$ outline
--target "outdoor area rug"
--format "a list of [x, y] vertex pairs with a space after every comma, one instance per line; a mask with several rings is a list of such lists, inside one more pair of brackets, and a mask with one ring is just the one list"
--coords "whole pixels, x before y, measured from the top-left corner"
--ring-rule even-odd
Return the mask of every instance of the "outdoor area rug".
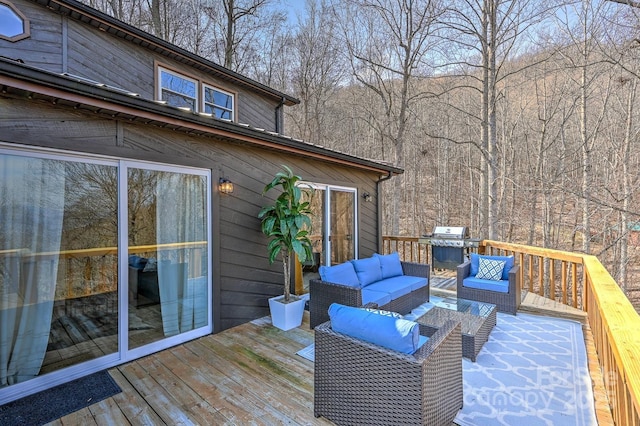
[[0, 425], [10, 425], [14, 426], [23, 425], [41, 425], [45, 424], [105, 399], [122, 391], [107, 371], [101, 371], [26, 397], [0, 406]]
[[497, 324], [474, 363], [463, 357], [464, 405], [454, 422], [461, 425], [596, 425], [593, 396], [581, 323], [573, 321], [519, 313], [515, 316], [499, 313]]
[[[596, 425], [594, 402], [581, 323], [574, 321], [519, 313], [515, 316], [498, 312], [496, 325], [474, 363], [463, 357], [463, 407], [454, 420], [456, 424], [463, 426], [516, 425], [520, 426], [539, 425]], [[418, 308], [405, 317], [411, 319], [417, 317], [441, 300], [433, 296], [430, 302]], [[296, 353], [313, 361], [314, 352], [312, 344]]]

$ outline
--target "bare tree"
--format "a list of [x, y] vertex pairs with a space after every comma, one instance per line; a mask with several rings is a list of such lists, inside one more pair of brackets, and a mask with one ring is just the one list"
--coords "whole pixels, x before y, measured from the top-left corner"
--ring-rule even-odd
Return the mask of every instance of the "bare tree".
[[550, 9], [547, 2], [528, 0], [517, 1], [509, 0], [461, 0], [451, 5], [444, 19], [445, 24], [455, 33], [451, 41], [456, 47], [449, 50], [449, 60], [446, 65], [447, 69], [458, 69], [460, 73], [476, 81], [473, 87], [481, 98], [480, 116], [474, 111], [468, 111], [470, 116], [475, 116], [480, 129], [480, 141], [472, 142], [482, 154], [482, 168], [479, 207], [481, 234], [491, 238], [497, 238], [499, 214], [498, 181], [500, 179], [497, 116], [497, 104], [499, 97], [501, 83], [518, 69], [507, 70], [504, 65], [521, 53], [527, 43], [525, 36], [529, 35], [531, 29], [545, 18]]
[[214, 59], [227, 68], [240, 72], [246, 69], [249, 63], [255, 59], [256, 51], [253, 46], [260, 45], [259, 41], [264, 31], [275, 25], [282, 24], [284, 17], [282, 13], [268, 8], [272, 0], [221, 0], [222, 8], [217, 4], [212, 4], [204, 9], [213, 22], [213, 30], [211, 36]]
[[338, 40], [335, 36], [337, 25], [330, 12], [329, 6], [325, 0], [318, 2], [314, 0], [307, 0], [305, 17], [299, 17], [298, 30], [292, 38], [292, 48], [289, 60], [291, 68], [291, 81], [294, 94], [300, 99], [301, 105], [297, 108], [300, 112], [293, 117], [298, 136], [308, 141], [325, 144], [331, 137], [327, 134], [333, 126], [325, 121], [328, 116], [329, 101], [345, 80], [346, 72], [346, 64], [344, 56], [340, 50], [340, 45]]
[[[416, 84], [416, 77], [429, 73], [428, 54], [433, 48], [437, 20], [441, 13], [440, 2], [435, 0], [406, 1], [402, 0], [349, 0], [343, 2], [335, 1], [334, 9], [342, 27], [343, 42], [348, 53], [354, 79], [376, 95], [378, 104], [369, 106], [381, 112], [371, 114], [372, 122], [368, 124], [372, 126], [383, 144], [390, 144], [394, 149], [392, 161], [401, 166], [405, 164], [404, 154], [407, 128], [412, 112], [412, 104], [425, 94]], [[404, 182], [404, 176], [393, 179], [393, 188], [385, 199], [392, 235], [400, 232], [400, 214]]]

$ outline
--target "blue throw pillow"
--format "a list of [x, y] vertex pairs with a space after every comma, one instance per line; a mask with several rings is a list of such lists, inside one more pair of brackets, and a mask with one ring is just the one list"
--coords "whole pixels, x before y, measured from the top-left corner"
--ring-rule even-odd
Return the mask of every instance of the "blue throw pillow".
[[328, 311], [331, 323], [331, 327], [334, 331], [390, 349], [409, 354], [414, 353], [420, 346], [419, 325], [415, 322], [392, 316], [384, 315], [361, 308], [332, 303]]
[[319, 272], [321, 280], [334, 283], [346, 285], [353, 287], [360, 287], [360, 283], [354, 267], [350, 261], [330, 267], [326, 266], [319, 266]]
[[476, 276], [478, 272], [479, 264], [479, 259], [483, 258], [492, 260], [505, 261], [505, 265], [502, 274], [502, 280], [509, 280], [509, 271], [513, 268], [514, 264], [514, 255], [506, 256], [501, 256], [479, 255], [473, 252], [470, 256], [471, 265], [470, 266], [470, 276]]
[[380, 263], [377, 257], [368, 258], [353, 260], [350, 262], [352, 263], [359, 280], [362, 287], [364, 287], [374, 282], [380, 281], [382, 278], [382, 274], [381, 270]]
[[478, 272], [475, 278], [496, 281], [502, 281], [502, 275], [506, 261], [493, 260], [484, 258], [479, 258], [479, 265]]
[[373, 256], [378, 258], [381, 268], [382, 278], [384, 279], [393, 277], [403, 275], [403, 271], [400, 259], [398, 254], [399, 253], [395, 252], [387, 255], [381, 255], [376, 253], [375, 252]]

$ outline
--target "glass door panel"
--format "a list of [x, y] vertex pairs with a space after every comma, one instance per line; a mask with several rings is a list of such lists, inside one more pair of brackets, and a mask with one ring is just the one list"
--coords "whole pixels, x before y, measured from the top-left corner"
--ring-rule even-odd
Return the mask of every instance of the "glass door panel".
[[355, 258], [355, 213], [354, 192], [334, 189], [330, 190], [330, 204], [331, 208], [330, 219], [330, 252], [332, 265], [338, 264]]
[[118, 352], [117, 190], [117, 168], [115, 164], [101, 163], [82, 163], [54, 156], [35, 157], [0, 153], [0, 277], [0, 389], [75, 365]]
[[[301, 281], [304, 293], [308, 291], [308, 284], [310, 279], [319, 278], [318, 270], [320, 266], [338, 264], [355, 258], [357, 254], [356, 249], [357, 234], [356, 223], [355, 189], [308, 183], [302, 183], [303, 186], [310, 186], [315, 190], [310, 194], [312, 227], [311, 238], [313, 246], [313, 259], [301, 265], [302, 277]], [[296, 278], [297, 285], [300, 279], [299, 274]]]
[[175, 172], [129, 168], [128, 173], [128, 216], [129, 340], [129, 348], [135, 348], [209, 325], [209, 301], [207, 176]]

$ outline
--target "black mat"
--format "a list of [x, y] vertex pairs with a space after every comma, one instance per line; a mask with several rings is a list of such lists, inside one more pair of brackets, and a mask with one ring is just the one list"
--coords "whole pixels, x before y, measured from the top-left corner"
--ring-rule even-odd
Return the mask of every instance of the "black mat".
[[23, 425], [40, 425], [45, 424], [105, 399], [122, 391], [107, 371], [102, 371], [40, 392], [0, 406], [0, 425], [10, 425], [14, 426]]

